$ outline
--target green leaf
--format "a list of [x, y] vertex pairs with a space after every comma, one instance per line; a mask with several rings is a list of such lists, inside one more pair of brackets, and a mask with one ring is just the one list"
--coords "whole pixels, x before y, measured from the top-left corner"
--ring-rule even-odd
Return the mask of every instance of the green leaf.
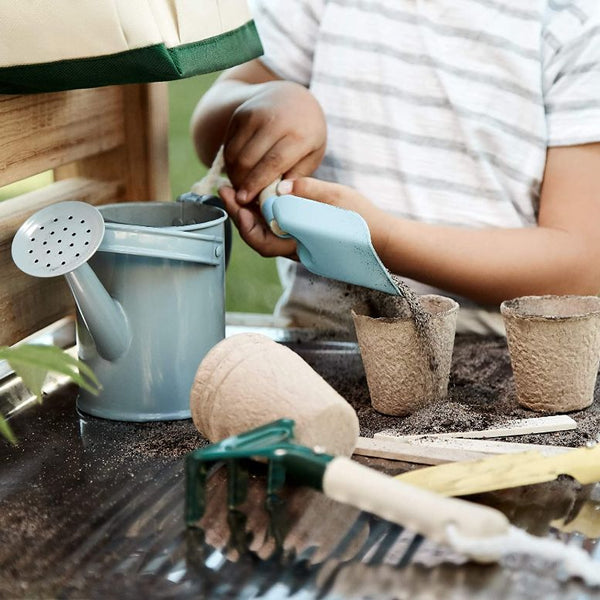
[[[49, 371], [62, 374], [67, 376], [81, 387], [93, 394], [97, 394], [102, 387], [93, 372], [86, 364], [74, 358], [64, 351], [54, 346], [27, 344], [18, 346], [12, 347], [0, 346], [0, 360], [7, 360], [17, 375], [21, 377], [25, 386], [41, 401], [42, 386]], [[13, 444], [17, 445], [17, 440], [7, 420], [0, 413], [0, 434]]]
[[20, 364], [17, 369], [11, 363], [11, 366], [20, 377], [28, 390], [37, 397], [39, 403], [41, 400], [42, 388], [47, 375], [47, 371], [36, 366], [32, 366], [24, 364]]
[[[34, 367], [43, 372], [54, 372], [66, 375], [81, 387], [93, 394], [97, 394], [102, 387], [93, 372], [86, 364], [72, 357], [62, 350], [54, 346], [24, 344], [16, 347], [0, 347], [0, 359], [7, 360], [16, 373], [22, 376], [21, 370], [25, 368], [28, 372], [25, 376], [29, 376], [29, 370]], [[32, 393], [36, 392], [31, 388]]]
[[16, 446], [17, 444], [17, 440], [9, 424], [4, 417], [0, 413], [0, 434], [6, 438], [10, 443]]

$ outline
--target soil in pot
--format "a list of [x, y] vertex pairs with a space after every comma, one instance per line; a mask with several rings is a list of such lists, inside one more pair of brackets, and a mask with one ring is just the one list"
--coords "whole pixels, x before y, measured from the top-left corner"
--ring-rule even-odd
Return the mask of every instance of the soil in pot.
[[357, 306], [353, 312], [355, 327], [367, 378], [373, 407], [380, 412], [391, 415], [407, 415], [425, 404], [446, 397], [458, 306], [456, 302], [448, 298], [432, 295], [418, 297], [404, 284], [400, 281], [399, 296], [371, 295], [363, 306]]

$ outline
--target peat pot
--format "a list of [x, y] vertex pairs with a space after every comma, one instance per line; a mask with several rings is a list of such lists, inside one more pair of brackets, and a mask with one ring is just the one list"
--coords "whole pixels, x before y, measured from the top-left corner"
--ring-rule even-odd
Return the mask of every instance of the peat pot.
[[600, 298], [593, 296], [526, 296], [503, 302], [501, 308], [507, 336], [507, 340], [515, 382], [518, 402], [525, 407], [545, 413], [560, 413], [586, 408], [592, 403], [594, 388], [600, 360]]
[[[428, 342], [417, 333], [411, 312], [404, 301], [403, 315], [394, 318], [382, 317], [377, 318], [357, 313], [358, 307], [352, 313], [358, 341], [364, 366], [373, 408], [381, 413], [398, 416], [408, 415], [425, 405], [445, 397], [447, 392], [459, 305], [452, 299], [436, 295], [419, 296], [420, 305], [431, 315], [427, 331]], [[433, 364], [429, 354], [433, 353]]]

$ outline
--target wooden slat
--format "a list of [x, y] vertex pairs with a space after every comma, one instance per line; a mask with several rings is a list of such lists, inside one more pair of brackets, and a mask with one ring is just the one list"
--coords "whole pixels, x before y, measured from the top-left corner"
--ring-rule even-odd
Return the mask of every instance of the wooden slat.
[[112, 87], [47, 94], [38, 94], [22, 96], [0, 96], [0, 185], [5, 185], [38, 173], [122, 146], [125, 142], [124, 121], [124, 87]]
[[160, 201], [167, 201], [171, 199], [171, 193], [169, 175], [169, 156], [168, 152], [169, 120], [168, 88], [166, 83], [156, 83], [143, 86], [135, 93], [144, 99], [143, 122], [135, 124], [128, 112], [128, 99], [127, 92], [125, 97], [127, 132], [128, 139], [136, 132], [130, 129], [133, 125], [137, 127], [142, 126], [145, 136], [145, 148], [146, 180], [143, 191], [148, 199]]
[[123, 183], [122, 192], [119, 197], [119, 201], [145, 201], [150, 200], [165, 201], [170, 199], [170, 186], [168, 176], [168, 103], [167, 86], [163, 83], [142, 85], [123, 86], [124, 134], [124, 144], [102, 154], [84, 159], [55, 170], [55, 176], [57, 180], [74, 177], [86, 177], [108, 181], [119, 181]]
[[571, 449], [567, 447], [503, 442], [492, 442], [485, 440], [450, 439], [421, 442], [405, 442], [385, 439], [378, 439], [359, 437], [354, 453], [358, 455], [422, 464], [434, 465], [444, 463], [479, 459], [491, 455], [523, 452], [536, 450], [546, 456], [563, 453]]
[[44, 279], [27, 276], [15, 267], [11, 256], [11, 245], [14, 234], [23, 221], [39, 209], [54, 203], [69, 200], [81, 200], [95, 205], [114, 202], [120, 193], [120, 184], [113, 182], [101, 182], [83, 179], [72, 179], [55, 183], [42, 189], [0, 203], [0, 271], [3, 275], [0, 279], [0, 345], [10, 345], [68, 314], [73, 312], [74, 304], [63, 277]]
[[54, 169], [56, 183], [44, 189], [0, 203], [0, 267], [2, 274], [0, 286], [0, 344], [12, 344], [73, 311], [73, 302], [63, 278], [39, 279], [24, 275], [14, 266], [10, 253], [10, 247], [15, 231], [30, 214], [49, 204], [71, 199], [77, 199], [96, 204], [121, 201], [164, 200], [171, 198], [168, 174], [168, 101], [166, 84], [120, 86], [22, 97], [0, 96], [0, 186], [42, 171]]

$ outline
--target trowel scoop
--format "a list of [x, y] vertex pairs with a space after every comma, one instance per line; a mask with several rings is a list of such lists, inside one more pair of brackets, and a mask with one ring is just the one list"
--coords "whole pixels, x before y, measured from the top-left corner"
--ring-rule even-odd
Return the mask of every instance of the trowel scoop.
[[108, 294], [87, 263], [94, 254], [102, 241], [105, 227], [103, 217], [95, 207], [84, 202], [68, 201], [51, 205], [37, 212], [26, 220], [16, 233], [12, 245], [12, 258], [18, 268], [29, 275], [43, 278], [64, 275], [73, 294], [81, 314], [103, 356], [109, 360], [117, 358], [128, 345], [130, 336], [125, 317], [119, 305]]
[[395, 295], [400, 294], [389, 273], [381, 261], [371, 241], [370, 231], [366, 222], [358, 213], [323, 203], [291, 195], [261, 195], [261, 212], [274, 233], [281, 237], [290, 237], [296, 240], [298, 257], [304, 266], [314, 274]]

